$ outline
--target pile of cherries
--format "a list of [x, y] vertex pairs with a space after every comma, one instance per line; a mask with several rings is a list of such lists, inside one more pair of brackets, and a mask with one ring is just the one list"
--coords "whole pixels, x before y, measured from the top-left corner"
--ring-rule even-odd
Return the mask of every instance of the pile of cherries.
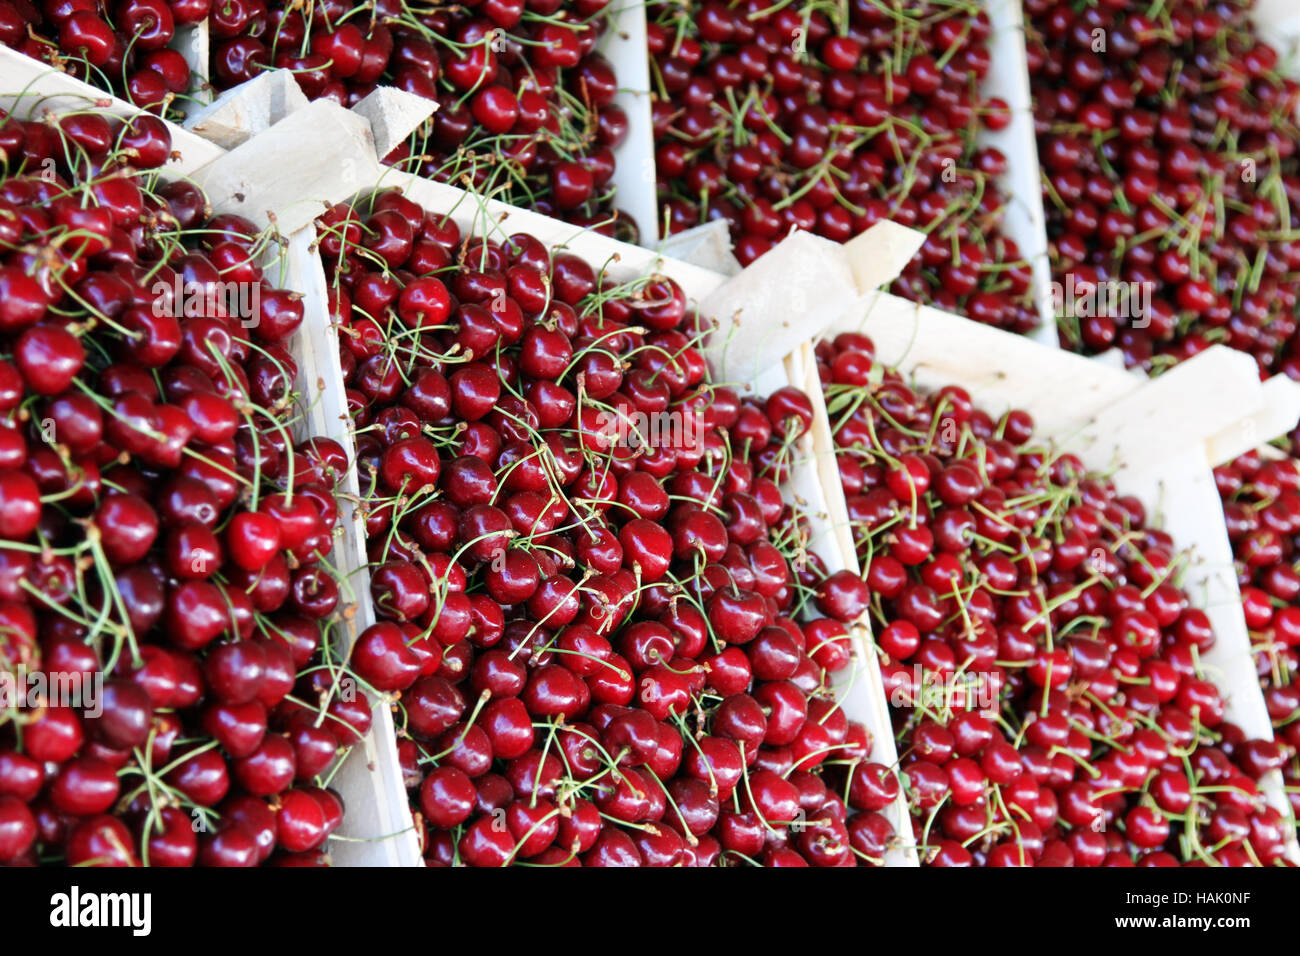
[[1077, 288], [1105, 283], [1150, 283], [1152, 301], [1148, 315], [1086, 314], [1061, 321], [1062, 340], [1068, 347], [1091, 354], [1118, 346], [1128, 364], [1158, 369], [1219, 342], [1254, 355], [1263, 375], [1281, 371], [1300, 379], [1295, 272], [1300, 262], [1294, 210], [1300, 202], [1300, 158], [1296, 154], [1300, 84], [1277, 75], [1277, 53], [1255, 36], [1248, 20], [1250, 0], [1182, 0], [1158, 5], [1122, 0], [1082, 6], [1055, 0], [1025, 0], [1029, 57], [1053, 274], [1063, 284], [1072, 273]]
[[304, 319], [298, 296], [271, 286], [258, 263], [269, 240], [239, 216], [214, 216], [197, 188], [142, 171], [162, 167], [172, 147], [163, 121], [143, 113], [126, 124], [98, 113], [73, 113], [61, 118], [5, 119], [0, 131], [7, 172], [0, 186], [0, 667], [11, 679], [0, 719], [0, 864], [223, 866], [325, 863], [324, 845], [345, 809], [327, 783], [338, 755], [369, 729], [370, 706], [334, 655], [327, 636], [344, 610], [328, 558], [338, 513], [334, 484], [349, 462], [340, 444], [324, 438], [292, 439], [300, 429], [295, 362], [283, 344]]
[[[570, 252], [552, 251], [525, 233], [485, 241], [393, 191], [356, 206], [337, 206], [318, 223], [322, 255], [333, 283], [344, 370], [355, 428], [377, 623], [363, 631], [350, 660], [360, 679], [395, 700], [401, 762], [429, 865], [848, 865], [878, 863], [893, 831], [879, 814], [854, 813], [844, 802], [845, 778], [871, 754], [871, 736], [841, 710], [831, 681], [852, 677], [855, 659], [846, 625], [865, 613], [867, 587], [853, 574], [827, 575], [804, 549], [808, 532], [780, 490], [813, 414], [808, 396], [787, 386], [760, 400], [708, 383], [694, 312], [677, 283], [661, 275], [619, 284]], [[647, 424], [656, 415], [680, 416], [670, 435]]]
[[197, 26], [208, 16], [212, 0], [120, 0], [113, 4], [95, 0], [0, 0], [0, 43], [122, 97], [141, 108], [163, 116], [175, 100], [191, 93], [191, 71], [183, 54], [172, 46], [178, 27]]
[[[1250, 740], [1224, 717], [1224, 700], [1199, 663], [1216, 639], [1208, 619], [1174, 583], [1183, 561], [1168, 535], [1147, 526], [1141, 502], [1118, 494], [1109, 479], [1086, 474], [1078, 459], [1033, 444], [1033, 418], [1015, 409], [995, 421], [955, 385], [919, 394], [895, 371], [876, 365], [871, 340], [850, 332], [817, 347], [848, 508], [870, 592], [874, 633], [894, 714], [902, 781], [922, 861], [930, 865], [1067, 866], [1273, 865], [1281, 863], [1290, 822], [1260, 798], [1258, 779], [1283, 764], [1291, 750], [1268, 740]], [[892, 799], [901, 784], [891, 775], [861, 784], [876, 804]]]
[[1295, 755], [1300, 746], [1300, 623], [1300, 572], [1296, 569], [1298, 536], [1300, 532], [1300, 461], [1292, 457], [1276, 458], [1253, 452], [1215, 470], [1215, 477], [1222, 499], [1229, 537], [1233, 544], [1246, 622], [1251, 634], [1267, 710], [1288, 758], [1282, 770], [1294, 813], [1300, 816], [1300, 762]]
[[979, 99], [978, 88], [990, 65], [988, 18], [980, 2], [907, 4], [907, 11], [890, 11], [870, 0], [838, 5], [799, 5], [769, 0], [707, 1], [688, 11], [676, 3], [651, 3], [650, 41], [657, 172], [665, 231], [671, 234], [718, 217], [728, 222], [739, 262], [747, 265], [796, 227], [843, 243], [885, 218], [929, 233], [924, 246], [892, 287], [900, 295], [1022, 333], [1039, 324], [1030, 293], [1030, 270], [1013, 240], [998, 231], [1005, 200], [994, 183], [1008, 161], [997, 149], [976, 145], [980, 128], [1000, 129], [1010, 120], [1005, 102]]
[[255, 0], [218, 0], [208, 21], [213, 38], [212, 82], [221, 90], [248, 81], [267, 68], [291, 69], [308, 98], [328, 97], [349, 108], [382, 83], [438, 102], [437, 113], [386, 161], [433, 179], [470, 186], [487, 195], [634, 241], [635, 225], [615, 210], [613, 190], [614, 152], [628, 135], [628, 117], [614, 101], [618, 84], [613, 68], [597, 49], [610, 24], [609, 0], [494, 0], [420, 10], [389, 0], [362, 7], [340, 0], [308, 4]]

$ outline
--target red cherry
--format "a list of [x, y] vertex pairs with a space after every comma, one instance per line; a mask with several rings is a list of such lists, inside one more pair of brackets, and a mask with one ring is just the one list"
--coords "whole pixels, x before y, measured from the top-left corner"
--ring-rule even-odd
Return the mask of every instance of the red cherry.
[[34, 392], [44, 395], [54, 395], [66, 391], [84, 363], [85, 351], [76, 336], [62, 327], [50, 325], [35, 325], [23, 332], [14, 348], [14, 358], [24, 380]]
[[351, 663], [360, 678], [379, 691], [394, 691], [407, 689], [421, 675], [420, 661], [407, 642], [406, 636], [400, 627], [392, 622], [384, 621], [367, 628], [358, 638], [353, 648]]
[[583, 204], [591, 197], [594, 186], [592, 175], [590, 171], [577, 163], [568, 161], [555, 164], [551, 169], [551, 193], [557, 206], [561, 209], [573, 209]]
[[272, 515], [254, 512], [243, 512], [233, 517], [226, 531], [226, 546], [231, 559], [240, 567], [248, 571], [263, 570], [281, 546], [280, 525]]
[[441, 766], [433, 769], [425, 776], [420, 786], [420, 806], [427, 820], [433, 825], [446, 828], [452, 828], [465, 821], [473, 811], [475, 802], [475, 789], [473, 784], [463, 772], [451, 766]]
[[82, 820], [69, 833], [65, 847], [65, 860], [69, 866], [84, 866], [120, 867], [138, 865], [131, 836], [125, 825], [118, 819], [105, 815], [96, 815]]
[[63, 22], [59, 36], [59, 45], [61, 49], [82, 56], [91, 66], [102, 67], [107, 64], [113, 53], [116, 42], [116, 38], [111, 27], [94, 13], [85, 10], [74, 13]]

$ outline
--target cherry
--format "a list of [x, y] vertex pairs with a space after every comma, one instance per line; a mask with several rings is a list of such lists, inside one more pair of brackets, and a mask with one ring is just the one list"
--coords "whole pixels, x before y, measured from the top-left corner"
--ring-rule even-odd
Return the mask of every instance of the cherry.
[[654, 582], [663, 577], [671, 564], [673, 549], [672, 536], [659, 525], [646, 519], [636, 518], [624, 524], [618, 536], [626, 559], [639, 574], [643, 581]]
[[107, 811], [117, 799], [119, 792], [119, 785], [116, 773], [109, 765], [93, 757], [79, 757], [63, 765], [51, 788], [49, 796], [52, 803], [60, 811], [78, 816], [89, 816]]
[[253, 512], [244, 512], [235, 516], [226, 530], [226, 545], [231, 558], [239, 567], [249, 571], [258, 571], [265, 567], [281, 546], [280, 526], [273, 515]]
[[463, 772], [451, 766], [441, 766], [426, 775], [420, 787], [420, 805], [426, 817], [433, 825], [448, 828], [455, 827], [466, 819], [474, 809], [475, 791], [473, 784]]
[[502, 86], [494, 85], [480, 89], [471, 100], [471, 111], [477, 121], [493, 133], [501, 134], [509, 132], [519, 118], [519, 110], [518, 103], [511, 91]]
[[517, 697], [492, 701], [484, 708], [481, 725], [491, 741], [493, 752], [499, 758], [512, 759], [525, 753], [533, 744], [534, 732], [525, 705]]
[[76, 713], [69, 708], [55, 706], [46, 708], [39, 718], [26, 726], [24, 734], [24, 749], [33, 759], [44, 762], [60, 764], [66, 761], [79, 750], [84, 740], [81, 722]]
[[466, 828], [458, 843], [458, 853], [466, 865], [478, 867], [497, 867], [504, 866], [512, 860], [515, 852], [515, 839], [507, 827], [496, 828], [489, 817], [481, 817]]
[[395, 443], [384, 451], [380, 466], [380, 475], [386, 486], [393, 491], [415, 492], [424, 487], [436, 484], [441, 467], [436, 448], [427, 438], [413, 437]]
[[43, 782], [41, 766], [29, 756], [11, 751], [0, 751], [0, 796], [15, 797], [25, 804], [31, 803], [35, 798]]
[[837, 620], [847, 622], [855, 620], [863, 614], [867, 607], [868, 591], [866, 583], [855, 575], [847, 571], [839, 571], [825, 579], [818, 589], [816, 598], [818, 609], [824, 614]]
[[76, 866], [85, 865], [122, 867], [137, 865], [132, 839], [125, 825], [114, 817], [102, 814], [85, 818], [69, 832], [65, 846], [65, 860], [68, 865]]
[[167, 782], [199, 805], [213, 806], [220, 802], [229, 789], [229, 778], [225, 761], [213, 750], [193, 751], [185, 756], [167, 776]]
[[724, 641], [731, 644], [744, 644], [753, 639], [766, 623], [766, 610], [760, 596], [752, 592], [740, 589], [734, 591], [728, 589], [717, 592], [709, 599], [707, 611], [710, 628]]
[[287, 851], [297, 853], [316, 849], [323, 844], [329, 833], [326, 813], [320, 802], [310, 792], [300, 789], [292, 789], [282, 794], [276, 814], [277, 818], [276, 832], [278, 845]]
[[141, 840], [141, 861], [150, 866], [183, 867], [194, 866], [198, 856], [198, 840], [194, 831], [192, 818], [178, 807], [163, 807], [158, 810], [156, 827], [146, 821], [141, 828], [146, 835]]
[[210, 651], [204, 664], [204, 675], [208, 685], [214, 695], [225, 703], [233, 705], [246, 704], [256, 699], [260, 689], [266, 663], [266, 655], [261, 646], [250, 641], [236, 641], [217, 646]]
[[124, 750], [142, 746], [148, 738], [153, 710], [153, 705], [146, 690], [133, 683], [115, 679], [104, 682], [99, 703], [100, 715], [87, 721], [87, 726], [92, 737], [110, 748]]
[[1153, 848], [1162, 845], [1169, 837], [1169, 825], [1159, 813], [1147, 807], [1137, 807], [1130, 811], [1125, 820], [1125, 831], [1128, 839], [1140, 847]]
[[93, 13], [86, 11], [78, 11], [67, 18], [62, 24], [59, 36], [59, 46], [65, 50], [71, 51], [85, 58], [90, 65], [97, 67], [105, 66], [112, 55], [116, 39], [110, 26]]
[[381, 622], [366, 629], [358, 638], [352, 653], [351, 661], [359, 676], [377, 690], [386, 691], [402, 690], [408, 687], [421, 675], [421, 664], [414, 651], [408, 646], [405, 634], [399, 626], [391, 622]]
[[428, 609], [429, 601], [426, 578], [417, 566], [407, 561], [387, 561], [373, 572], [371, 583], [371, 593], [375, 603], [377, 615], [399, 621], [409, 621], [419, 618]]
[[593, 178], [590, 171], [577, 163], [563, 162], [552, 166], [550, 188], [557, 207], [561, 209], [572, 209], [583, 204], [591, 197], [594, 186]]
[[251, 755], [260, 745], [267, 731], [267, 715], [265, 707], [259, 702], [250, 702], [242, 705], [219, 704], [209, 707], [203, 713], [202, 724], [205, 731], [213, 736], [230, 756], [240, 758]]
[[5, 505], [3, 514], [0, 518], [0, 535], [11, 540], [20, 541], [27, 538], [36, 528], [40, 519], [40, 491], [35, 481], [23, 471], [0, 471], [0, 499]]

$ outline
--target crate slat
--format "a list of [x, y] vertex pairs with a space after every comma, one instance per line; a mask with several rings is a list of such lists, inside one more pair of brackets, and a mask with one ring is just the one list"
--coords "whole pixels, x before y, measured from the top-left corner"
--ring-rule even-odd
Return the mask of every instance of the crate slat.
[[[133, 105], [106, 92], [7, 47], [0, 46], [0, 109], [24, 118], [47, 110], [56, 115], [79, 110], [93, 109], [124, 118], [139, 115], [142, 111]], [[173, 155], [163, 169], [166, 174], [190, 175], [225, 154], [221, 147], [173, 123], [167, 123], [172, 139]]]

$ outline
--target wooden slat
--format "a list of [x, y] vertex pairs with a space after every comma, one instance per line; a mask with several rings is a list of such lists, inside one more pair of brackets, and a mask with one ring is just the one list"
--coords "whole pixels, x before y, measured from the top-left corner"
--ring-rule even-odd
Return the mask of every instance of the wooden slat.
[[[131, 104], [7, 47], [0, 46], [0, 110], [26, 118], [47, 111], [58, 114], [79, 110], [93, 109], [123, 117], [137, 116], [141, 111]], [[224, 154], [223, 148], [169, 122], [174, 154], [163, 170], [178, 175], [190, 175]]]
[[191, 86], [186, 98], [177, 102], [186, 120], [212, 101], [212, 91], [209, 81], [210, 49], [210, 38], [208, 22], [204, 19], [201, 23], [177, 28], [170, 47], [182, 54], [191, 72]]
[[612, 64], [618, 87], [615, 103], [623, 109], [628, 119], [628, 132], [624, 141], [615, 151], [615, 167], [612, 182], [616, 190], [615, 206], [629, 215], [638, 228], [641, 244], [653, 249], [658, 239], [656, 181], [646, 27], [646, 12], [644, 3], [618, 3], [610, 6], [611, 22], [600, 42], [600, 51]]
[[740, 264], [733, 255], [728, 224], [722, 220], [714, 220], [669, 236], [659, 242], [656, 248], [664, 255], [705, 268], [728, 277], [738, 274], [741, 270]]
[[307, 106], [308, 101], [290, 70], [276, 70], [262, 73], [254, 79], [224, 92], [206, 105], [195, 109], [187, 117], [184, 127], [228, 150], [236, 148], [253, 136], [266, 130], [292, 113]]
[[1219, 432], [1238, 423], [1243, 412], [1263, 408], [1264, 397], [1255, 361], [1249, 354], [1215, 345], [1143, 385], [1130, 394], [1093, 414], [1082, 430], [1064, 442], [1065, 447], [1080, 454], [1091, 467], [1103, 469], [1115, 463], [1123, 470], [1140, 471], [1188, 448], [1199, 448], [1203, 458], [1205, 445]]
[[375, 153], [381, 160], [404, 141], [437, 110], [437, 103], [414, 94], [393, 88], [380, 86], [352, 107], [352, 111], [362, 116], [369, 122], [375, 142]]
[[1209, 444], [1209, 461], [1215, 466], [1224, 464], [1251, 450], [1285, 435], [1295, 428], [1300, 418], [1300, 383], [1284, 375], [1278, 375], [1264, 382], [1262, 388], [1263, 405], [1252, 413], [1245, 414], [1240, 420], [1215, 434]]
[[894, 280], [919, 251], [925, 241], [925, 233], [888, 221], [877, 223], [845, 244], [845, 249], [858, 291], [864, 293], [886, 286]]
[[990, 66], [981, 83], [981, 99], [1001, 97], [1010, 107], [1010, 122], [1003, 130], [994, 131], [980, 125], [979, 145], [998, 148], [1007, 159], [1007, 171], [997, 178], [997, 184], [1009, 199], [1002, 223], [1002, 232], [1016, 242], [1021, 256], [1031, 264], [1033, 299], [1041, 324], [1031, 335], [1040, 344], [1054, 346], [1059, 342], [1051, 293], [1051, 270], [1049, 261], [1044, 207], [1025, 43], [1023, 13], [1020, 0], [985, 0], [990, 28], [988, 43]]
[[1043, 434], [1066, 436], [1083, 425], [1092, 414], [1139, 388], [1144, 380], [1119, 369], [1106, 368], [1079, 355], [1044, 346], [1022, 336], [1015, 335], [885, 293], [865, 294], [831, 324], [829, 332], [863, 331], [874, 340], [880, 360], [905, 368], [923, 388], [936, 388], [949, 383], [964, 383], [992, 415], [1014, 407], [1031, 409]]
[[[374, 622], [363, 520], [354, 507], [359, 497], [359, 484], [336, 331], [331, 326], [325, 273], [315, 247], [315, 230], [309, 226], [292, 236], [285, 254], [283, 286], [303, 295], [304, 323], [287, 344], [299, 365], [298, 393], [302, 396], [303, 434], [332, 438], [348, 451], [351, 467], [337, 484], [340, 535], [335, 541], [330, 562], [340, 580], [341, 599], [340, 650], [344, 659], [359, 633]], [[372, 730], [348, 753], [333, 780], [349, 811], [328, 848], [336, 864], [347, 866], [420, 866], [422, 861], [400, 766], [390, 705], [383, 700], [375, 702]]]
[[194, 181], [209, 194], [214, 210], [240, 214], [260, 225], [269, 224], [272, 213], [281, 232], [290, 236], [309, 225], [324, 211], [325, 203], [336, 202], [379, 179], [380, 169], [368, 121], [328, 100], [317, 100], [290, 113], [263, 134], [253, 137], [194, 174]]
[[776, 363], [818, 332], [857, 297], [857, 290], [844, 246], [806, 232], [796, 231], [701, 302], [701, 314], [717, 323], [705, 356], [719, 381], [746, 380]]
[[[787, 489], [805, 504], [810, 528], [809, 550], [819, 556], [830, 574], [845, 569], [856, 575], [861, 573], [836, 460], [833, 438], [811, 344], [805, 343], [785, 359], [786, 382], [805, 391], [813, 406], [813, 421], [800, 449], [800, 457]], [[865, 725], [872, 736], [871, 761], [896, 769], [898, 759], [891, 718], [869, 620], [865, 619], [850, 629], [855, 659], [851, 671], [836, 676], [835, 686], [843, 695], [843, 708], [846, 716]], [[912, 844], [911, 819], [905, 796], [900, 787], [899, 797], [884, 811], [898, 838], [896, 845], [886, 853], [886, 866], [919, 866], [917, 851]]]

